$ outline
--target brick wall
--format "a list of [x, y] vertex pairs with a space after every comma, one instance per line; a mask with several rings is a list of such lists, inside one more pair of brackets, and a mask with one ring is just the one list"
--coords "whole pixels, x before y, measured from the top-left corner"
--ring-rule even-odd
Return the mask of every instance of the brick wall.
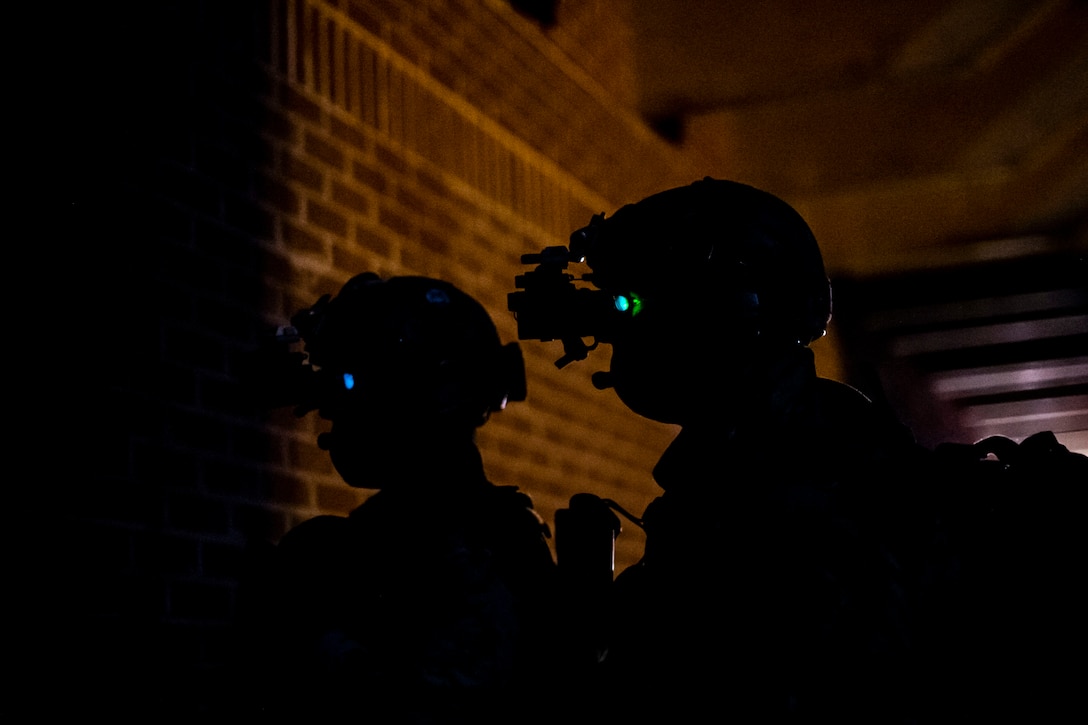
[[[343, 485], [315, 441], [321, 420], [252, 411], [237, 396], [238, 364], [259, 333], [361, 271], [445, 277], [485, 303], [506, 342], [514, 339], [515, 324], [505, 304], [523, 253], [561, 242], [592, 215], [702, 176], [696, 163], [654, 135], [630, 110], [636, 97], [626, 2], [559, 3], [557, 25], [544, 29], [502, 0], [287, 0], [227, 3], [198, 1], [64, 8], [66, 31], [60, 75], [52, 76], [47, 131], [61, 161], [48, 211], [64, 222], [56, 245], [76, 337], [84, 377], [74, 420], [78, 474], [57, 500], [64, 519], [57, 598], [63, 619], [61, 657], [46, 657], [45, 675], [81, 686], [71, 703], [198, 713], [208, 707], [231, 659], [241, 573], [251, 550], [314, 514], [348, 512], [366, 495]], [[525, 343], [530, 398], [494, 416], [479, 437], [490, 478], [528, 491], [548, 520], [577, 491], [598, 491], [638, 513], [657, 492], [649, 472], [675, 431], [638, 418], [588, 381], [606, 357], [557, 371], [558, 344]], [[637, 559], [642, 541], [630, 525], [620, 541], [619, 569]]]

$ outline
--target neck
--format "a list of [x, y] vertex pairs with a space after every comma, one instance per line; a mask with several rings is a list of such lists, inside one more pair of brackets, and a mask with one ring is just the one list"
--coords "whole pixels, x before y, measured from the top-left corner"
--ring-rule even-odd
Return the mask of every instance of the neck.
[[727, 382], [718, 396], [708, 396], [708, 403], [700, 406], [697, 413], [684, 422], [680, 433], [661, 458], [654, 470], [654, 478], [664, 488], [675, 487], [689, 477], [692, 470], [699, 470], [711, 477], [726, 462], [729, 448], [746, 440], [762, 440], [786, 418], [793, 404], [815, 377], [814, 354], [807, 348], [795, 348], [783, 355], [780, 350], [773, 358], [754, 356], [748, 366], [749, 373]]
[[756, 349], [745, 355], [744, 363], [722, 379], [712, 392], [693, 408], [681, 424], [684, 429], [723, 429], [743, 428], [763, 423], [782, 414], [796, 395], [815, 375], [814, 355], [810, 349], [802, 347], [784, 349], [776, 348], [772, 350]]

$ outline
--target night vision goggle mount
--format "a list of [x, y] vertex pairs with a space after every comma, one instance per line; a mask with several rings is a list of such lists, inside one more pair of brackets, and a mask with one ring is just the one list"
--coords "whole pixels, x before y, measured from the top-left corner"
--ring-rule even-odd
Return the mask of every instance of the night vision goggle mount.
[[[593, 285], [593, 277], [590, 272], [578, 276], [567, 271], [569, 263], [584, 264], [604, 214], [596, 214], [588, 226], [571, 234], [569, 247], [549, 245], [539, 253], [522, 255], [521, 263], [536, 265], [535, 269], [515, 276], [515, 286], [519, 291], [508, 293], [508, 309], [514, 313], [517, 323], [517, 335], [520, 340], [562, 341], [565, 354], [554, 363], [561, 369], [571, 362], [583, 359], [602, 342], [609, 342], [616, 324], [626, 314], [636, 314], [639, 300], [632, 295], [617, 295], [610, 292], [576, 284]], [[586, 344], [585, 338], [592, 338], [592, 344]]]

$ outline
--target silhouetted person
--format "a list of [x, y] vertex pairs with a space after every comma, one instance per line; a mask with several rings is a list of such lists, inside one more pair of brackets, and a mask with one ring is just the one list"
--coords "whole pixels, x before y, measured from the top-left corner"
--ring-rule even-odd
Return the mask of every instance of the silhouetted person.
[[266, 671], [262, 707], [270, 715], [321, 722], [324, 716], [385, 723], [531, 722], [541, 711], [540, 701], [556, 668], [552, 599], [555, 593], [555, 566], [546, 541], [547, 529], [525, 493], [488, 482], [474, 438], [476, 429], [509, 401], [525, 398], [524, 370], [518, 343], [502, 344], [484, 307], [449, 283], [422, 277], [379, 278], [368, 272], [351, 279], [334, 299], [325, 298], [291, 319], [305, 345], [307, 364], [293, 366], [298, 384], [287, 394], [333, 423], [318, 441], [348, 485], [378, 491], [347, 517], [320, 516], [297, 525], [279, 541], [261, 592]]
[[[632, 411], [681, 429], [652, 472], [663, 491], [641, 517], [647, 535], [644, 557], [616, 577], [597, 715], [667, 722], [725, 721], [756, 722], [945, 723], [1082, 719], [1088, 601], [1083, 565], [1088, 545], [1082, 520], [1088, 497], [1088, 457], [1071, 453], [1046, 431], [1017, 444], [1004, 438], [925, 451], [890, 413], [847, 385], [817, 377], [809, 344], [823, 335], [831, 315], [831, 290], [817, 242], [803, 218], [781, 199], [747, 185], [708, 178], [628, 205], [572, 234], [569, 249], [554, 246], [523, 260], [540, 266], [518, 278], [509, 303], [518, 318], [519, 338], [563, 341], [562, 365], [588, 356], [587, 336], [613, 346], [609, 370], [593, 375], [596, 387], [611, 388]], [[578, 279], [566, 271], [569, 262], [585, 263], [592, 271]]]
[[[911, 434], [852, 387], [816, 377], [810, 343], [823, 335], [831, 312], [830, 288], [816, 240], [796, 210], [771, 194], [734, 182], [707, 179], [627, 205], [608, 218], [601, 215], [571, 236], [571, 261], [585, 260], [597, 293], [616, 301], [612, 311], [585, 296], [598, 327], [577, 332], [612, 344], [610, 369], [593, 377], [598, 387], [610, 387], [634, 413], [682, 428], [652, 473], [665, 492], [645, 510], [646, 547], [642, 560], [616, 577], [613, 623], [605, 665], [603, 710], [676, 722], [703, 720], [900, 722], [909, 720], [911, 617], [904, 570], [894, 551], [902, 544], [891, 476], [917, 451]], [[529, 292], [511, 296], [521, 337], [562, 338], [558, 333], [534, 334]], [[585, 355], [569, 337], [565, 340], [569, 359]]]

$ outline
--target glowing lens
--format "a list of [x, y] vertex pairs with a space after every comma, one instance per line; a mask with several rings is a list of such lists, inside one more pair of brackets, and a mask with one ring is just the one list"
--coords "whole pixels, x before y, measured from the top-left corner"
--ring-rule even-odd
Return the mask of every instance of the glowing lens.
[[629, 295], [617, 295], [614, 299], [614, 307], [620, 312], [630, 312], [632, 317], [636, 315], [641, 311], [642, 305], [642, 299], [636, 294], [633, 293]]
[[350, 373], [343, 373], [343, 382], [345, 389], [349, 390], [353, 389], [355, 383], [354, 376]]

